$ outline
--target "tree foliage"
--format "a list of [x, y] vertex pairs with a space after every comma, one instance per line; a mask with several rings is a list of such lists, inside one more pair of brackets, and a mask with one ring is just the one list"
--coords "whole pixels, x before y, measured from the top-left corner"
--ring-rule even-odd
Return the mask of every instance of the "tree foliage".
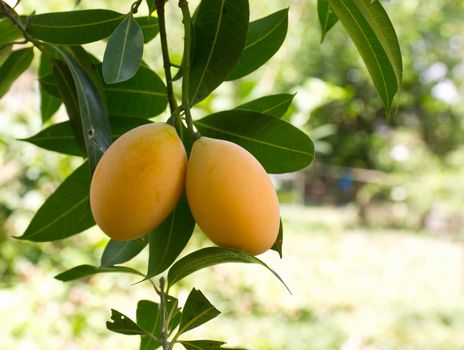
[[[42, 121], [49, 121], [62, 103], [65, 107], [70, 121], [50, 124], [37, 134], [23, 140], [45, 149], [83, 158], [83, 164], [71, 174], [41, 206], [20, 239], [38, 242], [59, 240], [80, 233], [94, 225], [89, 204], [89, 189], [91, 176], [104, 152], [119, 135], [163, 114], [169, 105], [168, 123], [175, 125], [188, 150], [197, 134], [235, 142], [245, 148], [259, 160], [268, 173], [286, 173], [305, 168], [314, 160], [314, 145], [308, 135], [283, 118], [291, 104], [294, 96], [285, 92], [264, 96], [224, 111], [217, 111], [201, 118], [193, 118], [191, 108], [208, 97], [221, 84], [244, 77], [266, 64], [282, 46], [288, 29], [288, 8], [251, 21], [249, 0], [201, 0], [191, 16], [188, 1], [179, 1], [179, 23], [183, 22], [184, 36], [184, 55], [176, 77], [182, 80], [182, 91], [175, 91], [171, 70], [173, 66], [168, 48], [164, 1], [148, 1], [148, 14], [140, 16], [142, 1], [138, 0], [121, 13], [108, 9], [94, 9], [24, 15], [0, 0], [0, 97], [4, 95], [17, 78], [28, 69], [35, 53], [40, 59], [39, 77]], [[109, 241], [103, 253], [100, 266], [80, 265], [55, 276], [63, 282], [106, 272], [132, 273], [152, 282], [160, 297], [159, 304], [148, 301], [139, 301], [135, 322], [115, 309], [107, 326], [109, 330], [124, 334], [141, 336], [141, 349], [158, 348], [171, 349], [176, 342], [188, 349], [223, 349], [223, 342], [204, 340], [189, 341], [178, 339], [182, 334], [216, 317], [220, 313], [199, 290], [193, 288], [182, 309], [169, 293], [171, 287], [197, 270], [217, 264], [229, 262], [255, 263], [266, 268], [283, 283], [282, 278], [261, 260], [244, 252], [228, 248], [211, 247], [200, 250], [178, 259], [191, 238], [195, 223], [184, 197], [163, 224], [142, 238], [127, 242]], [[318, 7], [323, 39], [339, 19], [358, 49], [389, 116], [402, 81], [402, 60], [397, 38], [389, 18], [380, 2], [367, 0], [318, 0]], [[144, 45], [157, 36], [160, 40], [164, 72], [164, 80], [143, 61]], [[149, 254], [146, 274], [123, 265], [139, 254], [147, 245]], [[108, 39], [103, 57], [96, 56], [81, 45]], [[282, 257], [283, 226], [273, 247]], [[151, 279], [167, 270], [167, 281], [162, 276], [157, 287]], [[20, 39], [21, 48], [13, 47]]]

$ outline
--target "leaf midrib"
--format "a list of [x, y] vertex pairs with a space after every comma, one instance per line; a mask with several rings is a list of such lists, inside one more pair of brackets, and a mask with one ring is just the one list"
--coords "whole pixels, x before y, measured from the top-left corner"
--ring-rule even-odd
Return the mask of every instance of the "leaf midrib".
[[[346, 5], [344, 0], [343, 0], [339, 2], [342, 4], [340, 5], [344, 6], [347, 12], [351, 17], [353, 21], [360, 31], [360, 32], [368, 44], [368, 46], [371, 50], [375, 59], [375, 61], [378, 67], [382, 80], [386, 96], [387, 102], [389, 105], [391, 101], [385, 77], [383, 73], [383, 71], [375, 51], [367, 37], [363, 29], [358, 22], [356, 18], [350, 8]], [[360, 11], [361, 15], [363, 14]]]
[[127, 19], [127, 25], [125, 29], [123, 44], [119, 65], [116, 77], [116, 81], [119, 81], [122, 68], [124, 60], [124, 56], [127, 44], [128, 34], [130, 30], [131, 23], [132, 17], [129, 16]]
[[186, 332], [186, 331], [191, 329], [190, 326], [194, 325], [194, 323], [204, 315], [208, 313], [208, 312], [212, 310], [214, 311], [215, 309], [214, 307], [210, 305], [209, 307], [202, 312], [198, 314], [185, 324], [184, 327], [180, 328], [179, 331], [180, 334]]
[[218, 128], [196, 121], [195, 124], [203, 127], [209, 129], [220, 132], [224, 134], [232, 136], [259, 144], [273, 148], [275, 148], [286, 151], [313, 157], [313, 154], [311, 153], [295, 149], [290, 148], [283, 146], [274, 144], [260, 140], [249, 137], [243, 135], [228, 131]]
[[[253, 46], [255, 46], [260, 42], [264, 40], [275, 32], [281, 25], [285, 20], [286, 16], [282, 16], [278, 23], [273, 27], [263, 36], [259, 38], [253, 42], [247, 45], [245, 45], [244, 50], [248, 49]], [[252, 23], [249, 24], [252, 25]]]
[[85, 196], [85, 197], [60, 215], [46, 225], [41, 228], [38, 230], [28, 235], [25, 234], [23, 238], [28, 238], [33, 237], [47, 229], [51, 226], [55, 224], [59, 221], [61, 220], [70, 213], [75, 210], [85, 202], [89, 200], [89, 196]]
[[204, 77], [208, 69], [209, 64], [211, 60], [213, 53], [215, 50], [216, 45], [219, 34], [219, 29], [222, 23], [223, 13], [223, 9], [225, 4], [225, 0], [221, 0], [221, 4], [219, 12], [220, 13], [217, 24], [214, 39], [211, 48], [210, 52], [199, 80], [197, 84], [196, 89], [191, 98], [192, 103], [194, 101], [198, 93], [200, 87], [203, 82]]
[[150, 90], [141, 90], [133, 89], [109, 87], [105, 87], [104, 89], [105, 91], [114, 92], [120, 92], [127, 93], [140, 94], [154, 96], [161, 96], [163, 97], [168, 95], [165, 93], [157, 92]]
[[70, 28], [74, 28], [91, 27], [100, 25], [106, 23], [112, 22], [116, 22], [120, 21], [120, 19], [124, 18], [125, 15], [120, 15], [120, 16], [109, 19], [96, 22], [92, 22], [77, 24], [50, 25], [46, 24], [35, 23], [31, 22], [30, 27], [38, 27], [51, 29]]

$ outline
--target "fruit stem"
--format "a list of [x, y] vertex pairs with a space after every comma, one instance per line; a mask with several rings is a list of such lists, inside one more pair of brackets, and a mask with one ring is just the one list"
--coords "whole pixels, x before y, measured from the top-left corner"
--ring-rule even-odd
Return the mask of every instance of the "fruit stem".
[[197, 134], [194, 130], [192, 117], [190, 109], [191, 105], [190, 104], [189, 92], [190, 76], [191, 64], [190, 60], [191, 52], [190, 52], [192, 37], [191, 28], [192, 30], [192, 22], [188, 4], [188, 0], [179, 0], [178, 6], [179, 6], [182, 12], [182, 20], [184, 27], [184, 50], [182, 64], [182, 104], [185, 110], [185, 116], [188, 130], [194, 138], [198, 138]]
[[171, 113], [172, 115], [177, 108], [177, 104], [174, 93], [173, 86], [173, 82], [171, 72], [171, 65], [169, 55], [168, 45], [167, 40], [166, 25], [165, 16], [165, 0], [155, 0], [155, 4], [157, 9], [159, 26], [160, 39], [162, 52], [163, 62], [163, 66], [165, 74], [168, 101]]

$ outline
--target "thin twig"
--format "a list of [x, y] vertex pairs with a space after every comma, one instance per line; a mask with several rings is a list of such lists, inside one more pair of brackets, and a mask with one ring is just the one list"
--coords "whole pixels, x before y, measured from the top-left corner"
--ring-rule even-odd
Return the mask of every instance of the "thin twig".
[[166, 28], [165, 13], [165, 0], [155, 0], [158, 16], [160, 38], [162, 53], [163, 61], [163, 65], [165, 74], [167, 91], [168, 101], [171, 113], [172, 114], [176, 111], [177, 107], [177, 103], [174, 94], [171, 71], [170, 69], [171, 67], [168, 48]]

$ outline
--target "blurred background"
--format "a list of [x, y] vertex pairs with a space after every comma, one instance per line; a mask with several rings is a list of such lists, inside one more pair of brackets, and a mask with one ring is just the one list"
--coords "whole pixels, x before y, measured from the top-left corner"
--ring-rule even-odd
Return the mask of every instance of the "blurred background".
[[[289, 349], [300, 350], [460, 350], [464, 349], [464, 38], [464, 3], [460, 0], [426, 1], [413, 0], [384, 2], [399, 37], [404, 62], [404, 81], [396, 111], [389, 121], [358, 54], [341, 25], [337, 24], [321, 43], [315, 0], [250, 0], [252, 18], [257, 19], [277, 10], [290, 6], [289, 30], [285, 44], [267, 65], [244, 79], [224, 84], [194, 111], [196, 118], [268, 94], [288, 92], [297, 94], [286, 118], [309, 134], [315, 142], [318, 157], [310, 167], [297, 173], [273, 177], [281, 200], [284, 226], [284, 257], [282, 261], [273, 251], [260, 256], [282, 276], [292, 290], [292, 296], [265, 270], [255, 266], [225, 265], [207, 269], [184, 281], [174, 292], [183, 301], [194, 283], [224, 314], [189, 336], [226, 340], [230, 345], [260, 350]], [[110, 349], [115, 346], [137, 350], [139, 338], [110, 333], [105, 326], [112, 307], [133, 318], [138, 299], [155, 299], [156, 295], [148, 284], [132, 285], [138, 280], [124, 275], [98, 275], [86, 280], [65, 284], [53, 279], [53, 275], [79, 264], [97, 264], [107, 239], [97, 228], [55, 243], [31, 244], [10, 238], [22, 233], [36, 210], [58, 185], [82, 160], [40, 149], [19, 140], [37, 133], [42, 128], [36, 62], [0, 102], [0, 337], [0, 349]], [[75, 0], [23, 1], [18, 8], [21, 13], [71, 10]], [[168, 1], [172, 55], [180, 62], [182, 29], [176, 1]], [[77, 8], [108, 8], [127, 13], [131, 2], [122, 1], [82, 0]], [[145, 48], [145, 61], [162, 76], [159, 45], [156, 39]], [[198, 231], [187, 251], [209, 244]], [[100, 59], [105, 46], [100, 43], [85, 46]], [[145, 271], [147, 256], [144, 252], [131, 265]], [[65, 111], [61, 108], [50, 123], [66, 119]]]

